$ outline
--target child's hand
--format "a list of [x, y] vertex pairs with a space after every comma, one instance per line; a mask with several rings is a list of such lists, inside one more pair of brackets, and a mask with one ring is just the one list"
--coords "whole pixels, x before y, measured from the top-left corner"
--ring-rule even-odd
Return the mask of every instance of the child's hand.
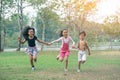
[[47, 45], [49, 46], [53, 43], [49, 43]]
[[72, 48], [77, 48], [74, 46], [72, 46]]
[[92, 53], [87, 54], [90, 56], [91, 54]]
[[73, 44], [72, 47], [72, 48], [76, 48]]
[[22, 38], [18, 37], [18, 41], [22, 40], [20, 39]]
[[47, 46], [49, 46], [49, 43], [46, 43]]

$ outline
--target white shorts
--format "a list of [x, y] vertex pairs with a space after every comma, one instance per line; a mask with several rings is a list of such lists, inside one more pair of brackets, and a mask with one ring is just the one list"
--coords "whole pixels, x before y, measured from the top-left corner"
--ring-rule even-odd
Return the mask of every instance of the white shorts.
[[78, 53], [78, 61], [86, 61], [86, 51], [79, 50]]

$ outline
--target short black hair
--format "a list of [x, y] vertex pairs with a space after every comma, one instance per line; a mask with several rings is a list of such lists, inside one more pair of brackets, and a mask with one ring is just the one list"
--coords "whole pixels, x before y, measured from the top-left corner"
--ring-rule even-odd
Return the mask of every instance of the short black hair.
[[84, 36], [86, 36], [86, 32], [85, 31], [81, 31], [79, 34], [79, 35], [84, 34]]

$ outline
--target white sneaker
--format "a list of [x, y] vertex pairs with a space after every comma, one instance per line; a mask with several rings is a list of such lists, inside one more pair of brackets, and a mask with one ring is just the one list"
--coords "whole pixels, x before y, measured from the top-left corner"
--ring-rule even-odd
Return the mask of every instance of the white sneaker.
[[80, 69], [78, 69], [77, 72], [80, 72]]
[[65, 72], [69, 71], [67, 70], [69, 69], [64, 69]]
[[32, 70], [35, 70], [34, 66], [33, 68], [32, 66]]

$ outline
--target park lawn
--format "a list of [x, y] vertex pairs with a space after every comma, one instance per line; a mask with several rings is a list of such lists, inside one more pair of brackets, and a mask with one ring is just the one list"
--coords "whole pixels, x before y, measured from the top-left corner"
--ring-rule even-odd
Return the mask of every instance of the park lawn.
[[58, 51], [43, 51], [38, 54], [38, 59], [36, 65], [35, 63], [36, 69], [37, 70], [33, 71], [32, 72], [31, 67], [29, 61], [29, 57], [26, 53], [22, 52], [4, 52], [0, 53], [0, 80], [120, 80], [120, 52], [118, 51], [92, 51], [92, 55], [91, 56], [87, 56], [87, 62], [81, 66], [81, 72], [79, 73], [77, 73], [77, 51], [71, 51], [71, 54], [69, 58], [69, 63], [67, 75], [64, 75], [64, 62], [62, 62], [62, 63], [56, 60], [56, 57], [58, 53]]

